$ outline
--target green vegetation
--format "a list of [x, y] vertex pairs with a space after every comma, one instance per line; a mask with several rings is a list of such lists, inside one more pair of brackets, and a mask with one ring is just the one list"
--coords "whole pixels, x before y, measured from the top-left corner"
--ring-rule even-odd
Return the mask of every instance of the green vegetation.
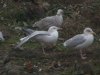
[[[28, 42], [24, 45], [23, 46], [26, 52], [24, 53], [23, 50], [20, 54], [20, 52], [14, 52], [17, 54], [10, 53], [12, 54], [11, 56], [13, 63], [14, 64], [23, 66], [24, 62], [30, 60], [32, 61], [32, 64], [37, 66], [39, 67], [34, 67], [34, 74], [44, 75], [52, 75], [50, 74], [57, 75], [100, 75], [100, 40], [99, 42], [100, 36], [100, 0], [58, 0], [48, 0], [46, 1], [50, 3], [50, 7], [44, 13], [45, 16], [38, 16], [42, 14], [36, 15], [38, 14], [37, 13], [33, 13], [35, 7], [32, 6], [35, 4], [32, 4], [31, 0], [30, 1], [24, 0], [17, 0], [20, 2], [14, 2], [14, 0], [2, 0], [0, 3], [0, 31], [1, 31], [6, 35], [10, 37], [8, 38], [7, 38], [5, 42], [0, 42], [0, 53], [4, 53], [0, 55], [2, 57], [6, 54], [7, 51], [9, 53], [13, 48], [19, 40], [19, 38], [24, 36], [24, 33], [20, 30], [16, 29], [16, 27], [28, 27], [32, 26], [33, 23], [46, 16], [50, 15], [54, 15], [59, 8], [62, 8], [64, 11], [64, 16], [63, 31], [60, 32], [60, 37], [67, 39], [75, 35], [75, 34], [82, 33], [82, 30], [86, 27], [90, 27], [98, 34], [95, 36], [95, 40], [94, 42], [86, 51], [88, 58], [85, 60], [81, 60], [78, 54], [79, 51], [72, 49], [67, 49], [62, 46], [62, 43], [63, 41], [58, 42], [56, 48], [50, 51], [46, 50], [47, 54], [46, 56], [44, 55], [43, 54], [40, 44], [32, 41]], [[36, 0], [41, 4], [44, 2], [41, 0]], [[28, 54], [31, 58], [27, 58], [26, 59], [28, 51], [30, 53]], [[1, 58], [0, 59], [0, 64], [1, 62], [3, 58]], [[42, 69], [42, 71], [37, 71], [40, 69]], [[31, 55], [31, 53], [33, 53], [32, 56]], [[22, 57], [21, 55], [22, 53], [23, 55]], [[25, 58], [24, 55], [25, 55], [26, 55]], [[43, 0], [45, 1], [47, 0]], [[0, 69], [1, 71], [1, 67]]]

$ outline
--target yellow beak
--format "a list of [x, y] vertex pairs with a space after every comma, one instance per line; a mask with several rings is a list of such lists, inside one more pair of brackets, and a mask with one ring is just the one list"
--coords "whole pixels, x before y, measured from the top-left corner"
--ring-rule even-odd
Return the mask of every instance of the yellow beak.
[[91, 33], [94, 35], [96, 35], [96, 33], [94, 32]]
[[62, 28], [58, 27], [58, 30], [62, 30]]

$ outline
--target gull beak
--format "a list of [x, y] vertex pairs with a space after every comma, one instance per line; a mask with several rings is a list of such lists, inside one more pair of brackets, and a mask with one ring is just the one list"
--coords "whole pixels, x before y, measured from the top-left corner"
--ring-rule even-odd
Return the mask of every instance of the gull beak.
[[94, 32], [91, 33], [94, 35], [96, 35], [96, 33]]
[[58, 30], [62, 30], [62, 28], [58, 27]]

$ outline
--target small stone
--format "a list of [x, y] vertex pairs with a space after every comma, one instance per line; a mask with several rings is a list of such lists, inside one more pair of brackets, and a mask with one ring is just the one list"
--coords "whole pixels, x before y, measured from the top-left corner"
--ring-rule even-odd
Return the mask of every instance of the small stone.
[[1, 20], [4, 20], [4, 17], [1, 17]]
[[15, 30], [22, 30], [22, 28], [20, 27], [15, 27]]
[[43, 69], [39, 68], [39, 72], [43, 71], [41, 70]]
[[7, 7], [7, 4], [4, 3], [3, 8]]

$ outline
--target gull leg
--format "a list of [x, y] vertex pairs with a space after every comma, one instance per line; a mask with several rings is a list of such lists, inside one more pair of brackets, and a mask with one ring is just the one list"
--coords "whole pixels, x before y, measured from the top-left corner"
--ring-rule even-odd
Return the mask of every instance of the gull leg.
[[42, 43], [41, 43], [43, 54], [46, 55], [45, 48], [44, 44]]
[[84, 55], [83, 54], [82, 50], [80, 50], [80, 53], [81, 59], [85, 59], [88, 58]]
[[86, 56], [86, 55], [85, 51], [83, 55]]
[[43, 53], [45, 56], [46, 54], [44, 47], [42, 47]]

